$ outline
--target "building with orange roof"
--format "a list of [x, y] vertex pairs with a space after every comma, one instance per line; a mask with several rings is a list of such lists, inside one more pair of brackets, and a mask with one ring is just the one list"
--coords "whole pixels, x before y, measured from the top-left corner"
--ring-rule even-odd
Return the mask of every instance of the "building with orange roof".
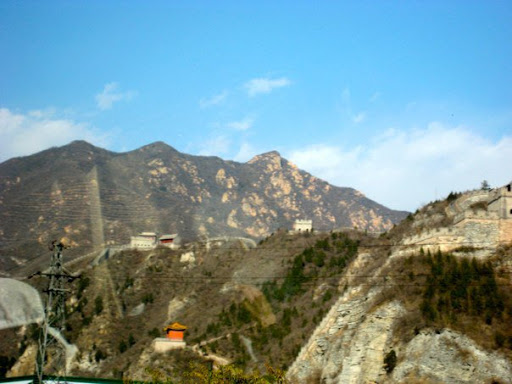
[[187, 327], [177, 322], [175, 322], [165, 327], [164, 330], [166, 333], [166, 337], [171, 340], [182, 341], [184, 337], [184, 333], [187, 328]]
[[173, 349], [178, 349], [186, 347], [186, 343], [184, 340], [184, 333], [188, 326], [183, 325], [178, 322], [175, 322], [163, 328], [163, 330], [166, 334], [166, 337], [161, 337], [154, 339], [153, 344], [153, 348], [155, 352], [161, 352], [163, 353]]

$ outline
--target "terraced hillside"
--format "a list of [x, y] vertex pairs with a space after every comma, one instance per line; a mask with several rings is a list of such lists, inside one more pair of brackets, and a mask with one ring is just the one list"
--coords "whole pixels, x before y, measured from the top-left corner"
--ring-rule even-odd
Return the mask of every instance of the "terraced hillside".
[[[142, 231], [165, 233], [179, 233], [185, 240], [227, 235], [261, 238], [282, 227], [290, 228], [295, 219], [311, 218], [316, 229], [328, 230], [343, 227], [383, 231], [402, 219], [406, 213], [390, 210], [366, 198], [359, 192], [350, 188], [335, 187], [299, 169], [275, 152], [260, 155], [243, 164], [212, 157], [191, 156], [177, 151], [164, 143], [155, 143], [127, 153], [112, 153], [83, 142], [74, 142], [66, 146], [47, 150], [32, 156], [12, 159], [0, 164], [0, 271], [7, 273], [23, 267], [27, 270], [38, 265], [39, 256], [44, 253], [49, 242], [56, 239], [67, 243], [71, 257], [99, 250], [108, 245], [128, 243], [130, 236]], [[31, 259], [36, 261], [33, 266], [26, 264]]]

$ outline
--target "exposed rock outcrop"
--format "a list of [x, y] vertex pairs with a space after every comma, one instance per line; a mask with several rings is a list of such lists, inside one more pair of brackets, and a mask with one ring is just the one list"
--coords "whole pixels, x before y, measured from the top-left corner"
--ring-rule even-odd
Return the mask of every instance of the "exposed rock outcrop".
[[299, 169], [275, 152], [262, 154], [245, 163], [226, 161], [216, 157], [193, 156], [181, 153], [161, 141], [127, 153], [112, 153], [83, 142], [74, 142], [66, 146], [50, 149], [28, 157], [12, 159], [0, 164], [0, 271], [26, 262], [26, 254], [43, 252], [47, 243], [55, 239], [62, 239], [73, 246], [69, 253], [84, 254], [107, 245], [125, 244], [132, 235], [145, 231], [164, 233], [177, 233], [186, 240], [224, 235], [258, 238], [264, 237], [281, 227], [290, 228], [295, 219], [308, 218], [313, 220], [315, 229], [326, 230], [343, 227], [385, 231], [404, 218], [407, 212], [393, 211], [369, 199], [355, 189], [333, 186]]
[[[435, 226], [415, 236], [407, 236], [393, 247], [387, 258], [374, 259], [371, 253], [361, 253], [346, 270], [338, 286], [346, 288], [305, 345], [288, 371], [288, 376], [300, 383], [354, 384], [367, 383], [512, 383], [512, 361], [506, 355], [482, 346], [466, 335], [446, 327], [435, 328], [423, 325], [418, 328], [410, 324], [408, 333], [401, 332], [400, 328], [412, 318], [407, 316], [411, 306], [403, 299], [397, 299], [396, 289], [400, 289], [401, 283], [386, 275], [398, 268], [404, 268], [407, 258], [412, 257], [423, 247], [427, 250], [450, 250], [464, 246], [469, 248], [455, 254], [455, 258], [469, 255], [479, 259], [490, 260], [503, 271], [502, 281], [510, 280], [510, 253], [505, 257], [500, 257], [499, 249], [510, 249], [510, 238], [506, 237], [508, 228], [512, 223], [512, 215], [509, 211], [512, 199], [509, 185], [494, 191], [478, 191], [464, 195], [448, 206], [445, 214], [436, 213], [432, 205], [419, 213], [417, 219], [411, 216], [408, 224], [411, 232], [429, 225]], [[386, 371], [384, 362], [391, 350], [398, 357], [390, 372]], [[489, 201], [489, 211], [473, 212], [476, 208], [486, 208]], [[367, 269], [372, 263], [376, 265], [370, 274]], [[409, 285], [415, 276], [409, 270]], [[385, 289], [388, 282], [396, 290]]]
[[[396, 333], [396, 328], [408, 312], [399, 301], [394, 300], [380, 303], [379, 298], [382, 288], [373, 280], [374, 288], [367, 290], [365, 284], [350, 289], [344, 293], [324, 318], [289, 370], [287, 376], [301, 383], [321, 382], [326, 384], [403, 383], [427, 382], [432, 383], [482, 383], [496, 380], [500, 383], [510, 383], [512, 376], [512, 363], [497, 352], [486, 351], [466, 336], [449, 329], [439, 330], [428, 329], [420, 332], [411, 340], [405, 343]], [[384, 367], [385, 355], [392, 350], [397, 351], [398, 362], [391, 375], [387, 374]], [[350, 273], [357, 272], [354, 268]]]
[[[385, 354], [393, 342], [393, 323], [402, 316], [405, 310], [399, 302], [394, 301], [379, 305], [375, 302], [382, 289], [378, 286], [367, 290], [367, 284], [362, 284], [346, 291], [338, 300], [318, 327], [309, 341], [305, 346], [288, 372], [288, 376], [297, 380], [302, 383], [307, 383], [320, 377], [327, 383], [365, 383], [381, 379], [385, 374], [382, 363]], [[352, 267], [347, 274], [356, 274], [357, 268]]]
[[385, 381], [400, 383], [410, 383], [416, 380], [421, 379], [430, 383], [444, 383], [448, 384], [497, 382], [502, 383], [511, 383], [512, 373], [512, 364], [498, 353], [485, 351], [466, 336], [451, 330], [444, 330], [440, 332], [431, 331], [420, 333], [406, 345], [401, 353], [404, 357], [399, 363], [390, 377]]

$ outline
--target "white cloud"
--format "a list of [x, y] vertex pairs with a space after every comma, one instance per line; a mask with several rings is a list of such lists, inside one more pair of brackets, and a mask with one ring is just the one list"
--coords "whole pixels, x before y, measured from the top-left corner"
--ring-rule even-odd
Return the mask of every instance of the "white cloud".
[[291, 81], [285, 77], [280, 78], [273, 79], [267, 78], [256, 78], [252, 79], [245, 83], [244, 87], [245, 87], [247, 91], [249, 96], [255, 96], [259, 94], [264, 94], [272, 92], [275, 89], [291, 85]]
[[129, 101], [138, 94], [134, 91], [128, 91], [122, 92], [118, 91], [119, 87], [118, 83], [114, 82], [105, 84], [103, 91], [95, 96], [97, 107], [102, 110], [106, 110], [111, 109], [114, 103], [121, 101]]
[[249, 117], [247, 117], [239, 121], [234, 121], [226, 124], [227, 127], [238, 131], [245, 131], [249, 129], [253, 126], [254, 121], [255, 120]]
[[427, 128], [410, 131], [390, 130], [372, 140], [368, 146], [348, 149], [332, 145], [318, 145], [292, 151], [286, 155], [301, 168], [336, 185], [354, 187], [376, 201], [392, 208], [413, 211], [423, 204], [436, 199], [445, 197], [450, 191], [461, 191], [479, 187], [482, 180], [487, 179], [493, 187], [507, 183], [512, 178], [512, 174], [506, 167], [512, 157], [512, 136], [506, 136], [495, 142], [490, 141], [464, 127], [451, 127], [438, 123], [430, 123]]
[[78, 123], [68, 119], [58, 119], [54, 110], [43, 110], [31, 111], [26, 114], [14, 113], [6, 108], [0, 108], [0, 162], [13, 157], [29, 155], [53, 146], [57, 146], [66, 144], [73, 140], [82, 139], [100, 146], [105, 146], [107, 143], [107, 136], [98, 134], [86, 124]]
[[218, 105], [224, 102], [228, 95], [228, 91], [224, 91], [220, 93], [213, 96], [209, 98], [204, 98], [199, 101], [199, 104], [201, 108], [206, 108]]

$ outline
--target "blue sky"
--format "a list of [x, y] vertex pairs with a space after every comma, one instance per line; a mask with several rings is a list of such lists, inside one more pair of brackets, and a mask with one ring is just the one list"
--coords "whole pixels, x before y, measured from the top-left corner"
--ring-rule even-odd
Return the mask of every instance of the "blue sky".
[[253, 1], [106, 1], [0, 1], [0, 161], [81, 139], [114, 151], [126, 151], [160, 140], [185, 153], [216, 156], [243, 162], [260, 153], [275, 149], [294, 164], [335, 185], [353, 187], [390, 208], [413, 210], [430, 201], [447, 195], [450, 191], [477, 188], [485, 178], [494, 187], [511, 181], [512, 133], [512, 2], [508, 1]]

